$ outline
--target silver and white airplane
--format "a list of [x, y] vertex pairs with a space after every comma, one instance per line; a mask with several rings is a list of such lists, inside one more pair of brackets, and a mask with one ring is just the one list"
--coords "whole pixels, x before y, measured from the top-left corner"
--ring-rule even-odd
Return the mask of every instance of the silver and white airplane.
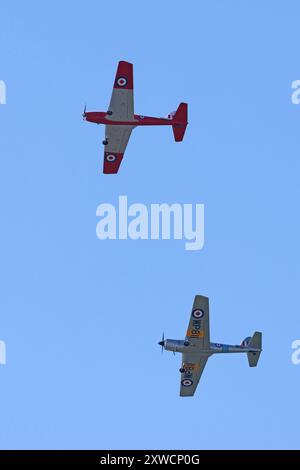
[[196, 295], [194, 301], [190, 319], [186, 335], [185, 340], [180, 340], [164, 339], [164, 333], [161, 341], [158, 344], [167, 351], [178, 352], [182, 353], [182, 365], [179, 371], [181, 373], [180, 396], [193, 396], [195, 392], [208, 358], [212, 355], [218, 353], [247, 353], [248, 360], [250, 368], [257, 365], [262, 349], [262, 332], [255, 332], [252, 337], [248, 337], [239, 345], [229, 345], [210, 342], [209, 323], [209, 300], [206, 296]]

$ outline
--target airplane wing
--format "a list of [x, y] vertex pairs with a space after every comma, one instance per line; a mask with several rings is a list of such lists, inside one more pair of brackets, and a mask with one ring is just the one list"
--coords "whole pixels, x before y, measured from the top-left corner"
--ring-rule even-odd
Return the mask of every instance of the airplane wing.
[[103, 173], [110, 174], [117, 173], [121, 164], [125, 150], [131, 134], [132, 130], [135, 126], [113, 125], [106, 125], [105, 130], [105, 137], [108, 143], [105, 147], [103, 169]]
[[134, 109], [133, 86], [133, 66], [131, 63], [120, 61], [117, 70], [113, 90], [109, 107], [110, 114], [106, 115], [106, 118], [113, 121], [129, 121], [134, 120]]
[[195, 360], [195, 355], [187, 354], [183, 354], [182, 367], [185, 371], [181, 373], [180, 396], [193, 396], [195, 392], [200, 379], [208, 358], [208, 356], [201, 357], [197, 356], [197, 360]]
[[186, 339], [190, 344], [190, 345], [195, 347], [195, 354], [199, 350], [208, 349], [210, 341], [209, 326], [209, 298], [200, 295], [196, 295], [194, 301], [191, 315], [186, 335]]

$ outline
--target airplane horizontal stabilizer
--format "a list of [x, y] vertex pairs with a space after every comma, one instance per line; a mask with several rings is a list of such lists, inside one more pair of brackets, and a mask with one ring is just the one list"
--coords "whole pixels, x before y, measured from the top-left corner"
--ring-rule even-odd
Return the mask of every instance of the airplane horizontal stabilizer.
[[250, 367], [256, 367], [261, 353], [262, 345], [262, 333], [260, 332], [255, 332], [250, 341], [248, 347], [249, 349], [254, 348], [252, 349], [257, 349], [258, 351], [249, 352], [247, 353], [248, 361]]
[[177, 110], [173, 116], [174, 124], [172, 125], [174, 137], [176, 142], [181, 141], [182, 141], [184, 136], [187, 125], [188, 124], [187, 119], [188, 105], [185, 103], [180, 103]]

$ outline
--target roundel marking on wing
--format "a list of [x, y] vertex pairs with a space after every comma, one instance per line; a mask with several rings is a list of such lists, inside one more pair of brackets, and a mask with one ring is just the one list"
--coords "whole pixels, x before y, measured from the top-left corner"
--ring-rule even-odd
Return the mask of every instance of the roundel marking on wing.
[[192, 316], [197, 319], [199, 319], [203, 317], [204, 315], [204, 311], [201, 309], [194, 309], [192, 313]]
[[187, 387], [189, 387], [193, 385], [193, 381], [190, 379], [183, 379], [181, 382], [182, 386]]
[[117, 80], [117, 85], [121, 87], [123, 87], [127, 85], [127, 79], [124, 77], [118, 77]]
[[114, 162], [115, 161], [117, 157], [115, 155], [111, 154], [107, 155], [106, 156], [106, 161], [110, 162]]

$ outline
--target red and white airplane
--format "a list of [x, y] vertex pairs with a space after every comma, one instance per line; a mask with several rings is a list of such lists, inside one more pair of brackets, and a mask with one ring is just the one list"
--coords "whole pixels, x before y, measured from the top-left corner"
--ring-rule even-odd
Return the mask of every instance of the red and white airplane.
[[187, 124], [187, 103], [181, 103], [176, 112], [172, 112], [165, 118], [157, 118], [134, 114], [133, 81], [133, 64], [121, 60], [118, 65], [110, 104], [107, 112], [88, 112], [84, 108], [83, 118], [88, 121], [93, 123], [105, 125], [105, 138], [102, 143], [105, 145], [103, 172], [107, 174], [117, 173], [121, 164], [126, 147], [133, 129], [138, 126], [167, 125], [172, 125], [174, 136], [176, 142], [183, 140], [184, 135]]

